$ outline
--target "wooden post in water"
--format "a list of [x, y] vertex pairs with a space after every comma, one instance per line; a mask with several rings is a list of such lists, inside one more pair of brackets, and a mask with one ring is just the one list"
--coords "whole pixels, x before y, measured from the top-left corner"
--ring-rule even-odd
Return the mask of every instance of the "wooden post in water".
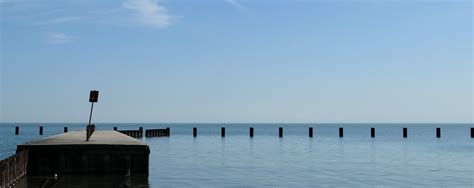
[[197, 137], [197, 128], [195, 126], [193, 129], [193, 137]]
[[170, 128], [168, 127], [166, 128], [167, 136], [170, 136]]
[[15, 129], [15, 135], [19, 135], [19, 131], [20, 131], [18, 126], [16, 126]]
[[371, 137], [374, 138], [376, 133], [375, 130], [376, 132], [375, 128], [371, 128]]
[[474, 128], [470, 128], [471, 132], [471, 138], [474, 138]]
[[343, 127], [339, 127], [339, 137], [341, 137], [342, 139], [343, 135]]
[[142, 138], [143, 136], [143, 127], [139, 127], [139, 137]]
[[255, 128], [251, 127], [249, 129], [249, 135], [250, 137], [254, 137], [254, 129]]
[[118, 130], [117, 127], [113, 127], [113, 130], [116, 131]]
[[439, 138], [441, 137], [441, 128], [436, 128], [436, 137]]
[[68, 131], [68, 127], [64, 127], [64, 133], [67, 133]]
[[406, 138], [407, 138], [408, 130], [407, 128], [403, 128], [403, 137]]
[[309, 127], [309, 131], [308, 129], [309, 133], [309, 137], [312, 138], [313, 136], [313, 127]]
[[279, 127], [279, 137], [283, 137], [283, 127]]
[[39, 135], [43, 135], [43, 126], [40, 126], [39, 129]]
[[221, 137], [225, 137], [225, 127], [221, 127]]

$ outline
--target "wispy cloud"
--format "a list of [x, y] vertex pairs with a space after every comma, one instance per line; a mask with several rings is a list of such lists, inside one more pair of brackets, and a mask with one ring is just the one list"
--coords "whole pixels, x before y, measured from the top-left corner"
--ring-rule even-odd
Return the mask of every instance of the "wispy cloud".
[[247, 10], [247, 8], [234, 0], [225, 0], [225, 2], [233, 6], [238, 9], [243, 10]]
[[47, 33], [45, 36], [46, 42], [50, 43], [51, 44], [65, 44], [69, 43], [74, 42], [74, 37], [68, 35], [63, 33]]
[[81, 20], [80, 19], [80, 17], [67, 16], [65, 17], [61, 17], [50, 19], [45, 21], [41, 21], [36, 24], [40, 25], [49, 25], [60, 24], [73, 22]]
[[126, 0], [122, 3], [122, 7], [135, 12], [135, 17], [136, 21], [137, 21], [143, 25], [152, 27], [157, 28], [163, 28], [169, 25], [172, 17], [168, 14], [168, 10], [164, 7], [160, 5], [154, 0]]

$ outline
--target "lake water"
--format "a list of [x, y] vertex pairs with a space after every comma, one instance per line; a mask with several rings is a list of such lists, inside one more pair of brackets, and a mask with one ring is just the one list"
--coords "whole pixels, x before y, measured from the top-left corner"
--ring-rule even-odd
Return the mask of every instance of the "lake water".
[[[276, 187], [376, 187], [383, 186], [406, 187], [474, 187], [474, 140], [470, 136], [470, 127], [474, 127], [472, 124], [97, 124], [98, 130], [111, 130], [115, 125], [120, 129], [138, 129], [141, 125], [145, 129], [171, 127], [171, 137], [141, 139], [151, 147], [149, 177], [135, 177], [132, 181], [133, 187], [259, 187], [267, 186]], [[63, 132], [63, 127], [67, 126], [70, 130], [86, 128], [84, 124], [0, 124], [0, 159], [14, 154], [17, 144]], [[94, 177], [94, 180], [74, 177], [63, 177], [63, 185], [74, 187], [114, 187], [113, 181], [106, 178]], [[442, 127], [442, 138], [435, 138], [435, 127]], [[314, 138], [308, 138], [308, 129], [311, 125], [314, 129]], [[220, 127], [226, 127], [226, 138], [220, 138]], [[278, 138], [278, 127], [284, 127], [284, 138]], [[344, 138], [338, 138], [338, 127], [344, 127]], [[408, 138], [402, 138], [402, 127], [408, 127]], [[254, 139], [248, 136], [249, 127], [254, 127], [255, 131]], [[198, 127], [198, 137], [192, 138], [192, 127]], [[370, 137], [370, 127], [376, 127], [376, 138]], [[44, 136], [37, 135], [39, 125], [44, 126]], [[14, 126], [20, 126], [20, 135], [14, 135]], [[90, 181], [87, 185], [79, 182]]]

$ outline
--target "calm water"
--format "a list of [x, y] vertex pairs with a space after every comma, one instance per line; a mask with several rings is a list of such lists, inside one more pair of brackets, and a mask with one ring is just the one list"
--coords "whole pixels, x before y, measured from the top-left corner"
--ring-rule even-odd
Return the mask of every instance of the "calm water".
[[[141, 125], [144, 129], [171, 127], [171, 137], [141, 139], [151, 147], [149, 178], [137, 177], [131, 181], [136, 188], [145, 185], [152, 187], [261, 187], [265, 186], [296, 187], [343, 187], [392, 186], [401, 187], [474, 187], [474, 139], [470, 138], [469, 128], [474, 126], [470, 124], [412, 124], [394, 124], [285, 124], [131, 124], [97, 124], [98, 129], [111, 131], [113, 126], [117, 126], [121, 129], [136, 129]], [[16, 145], [33, 139], [41, 138], [38, 134], [38, 124], [0, 124], [0, 159], [14, 153]], [[62, 183], [74, 184], [74, 187], [114, 187], [107, 178], [94, 177], [93, 183], [84, 184], [84, 177], [64, 177]], [[45, 133], [42, 137], [62, 133], [64, 126], [68, 126], [70, 130], [85, 128], [84, 124], [42, 124]], [[435, 138], [435, 127], [442, 127], [442, 139]], [[255, 138], [249, 138], [247, 129], [251, 126], [255, 128]], [[370, 127], [377, 127], [377, 138], [370, 138]], [[409, 127], [408, 138], [402, 139], [402, 127]], [[278, 138], [278, 126], [284, 127], [284, 138]], [[308, 138], [308, 126], [314, 127], [314, 138]], [[220, 138], [220, 130], [222, 126], [226, 126], [226, 138]], [[198, 138], [192, 138], [192, 127], [198, 127]], [[338, 127], [344, 127], [344, 138], [338, 138]], [[20, 135], [14, 136], [14, 126], [21, 126]]]

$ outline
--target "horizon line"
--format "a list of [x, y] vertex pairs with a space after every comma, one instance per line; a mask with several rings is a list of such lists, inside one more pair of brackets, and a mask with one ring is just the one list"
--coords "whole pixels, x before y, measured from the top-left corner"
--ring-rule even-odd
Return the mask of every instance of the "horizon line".
[[[96, 122], [95, 124], [474, 124], [474, 122]], [[0, 124], [87, 124], [87, 122], [0, 122]]]

